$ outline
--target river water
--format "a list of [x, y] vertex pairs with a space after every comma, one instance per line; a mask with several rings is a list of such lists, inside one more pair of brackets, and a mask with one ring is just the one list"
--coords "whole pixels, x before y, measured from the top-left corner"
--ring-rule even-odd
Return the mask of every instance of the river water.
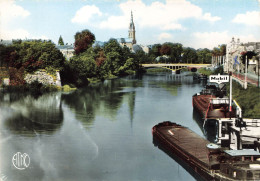
[[[203, 137], [203, 131], [194, 117], [192, 102], [192, 95], [201, 90], [203, 86], [200, 82], [194, 82], [192, 77], [184, 74], [176, 75], [169, 73], [151, 73], [140, 76], [131, 76], [119, 79], [110, 80], [68, 93], [61, 92], [45, 94], [38, 96], [14, 93], [10, 94], [0, 94], [0, 180], [12, 181], [29, 180], [35, 181], [39, 180], [54, 181], [58, 180], [117, 181], [146, 181], [151, 180], [166, 181], [170, 180], [183, 181], [196, 180], [181, 165], [153, 144], [153, 139], [151, 131], [152, 127], [160, 122], [169, 120], [188, 127]], [[17, 162], [19, 151], [23, 155], [19, 166]]]

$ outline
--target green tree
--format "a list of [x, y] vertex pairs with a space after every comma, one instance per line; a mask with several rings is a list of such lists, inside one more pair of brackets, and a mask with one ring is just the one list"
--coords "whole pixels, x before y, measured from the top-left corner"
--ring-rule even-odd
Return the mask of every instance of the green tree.
[[160, 50], [162, 46], [161, 44], [154, 44], [151, 49], [149, 53], [149, 56], [157, 58], [155, 57], [157, 57], [161, 55]]
[[64, 43], [63, 38], [62, 39], [61, 34], [58, 41], [58, 45], [62, 45], [63, 47]]
[[96, 56], [92, 48], [91, 48], [77, 56], [72, 57], [66, 71], [66, 73], [71, 73], [70, 76], [69, 81], [70, 81], [76, 85], [76, 86], [81, 87], [88, 84], [88, 78], [91, 78], [96, 76], [97, 68], [96, 62], [94, 57]]
[[197, 52], [198, 59], [198, 63], [209, 63], [207, 64], [211, 63], [211, 59], [212, 55], [210, 50], [206, 48], [202, 49], [198, 49]]
[[19, 69], [23, 67], [26, 71], [31, 72], [41, 68], [43, 69], [47, 67], [51, 67], [56, 69], [58, 70], [62, 70], [64, 66], [65, 59], [60, 51], [56, 48], [54, 43], [47, 41], [36, 40], [34, 41], [30, 41], [18, 43], [8, 46], [1, 46], [0, 49], [0, 53], [1, 59], [3, 63], [1, 64], [4, 64], [9, 67], [13, 67]]
[[195, 49], [191, 48], [187, 47], [189, 48], [184, 48], [183, 53], [183, 57], [182, 61], [186, 63], [197, 63], [198, 57]]
[[181, 61], [182, 54], [183, 50], [183, 48], [182, 44], [178, 43], [171, 43], [167, 42], [169, 43], [164, 43], [171, 47], [171, 52], [170, 57], [168, 61], [169, 61], [173, 63], [177, 63]]
[[117, 41], [118, 40], [112, 39], [111, 39], [105, 44], [104, 48], [104, 52], [105, 52], [106, 59], [104, 67], [107, 70], [108, 74], [118, 75], [119, 73], [119, 68], [124, 65], [126, 60], [124, 59], [123, 54], [123, 50], [122, 48]]

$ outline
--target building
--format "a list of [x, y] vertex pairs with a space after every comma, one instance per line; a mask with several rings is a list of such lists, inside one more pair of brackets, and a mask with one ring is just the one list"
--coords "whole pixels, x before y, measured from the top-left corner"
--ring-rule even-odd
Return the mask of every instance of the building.
[[247, 72], [253, 74], [257, 74], [258, 72], [259, 57], [260, 49], [260, 42], [252, 42], [244, 43], [244, 44], [240, 42], [240, 38], [239, 40], [238, 38], [236, 42], [234, 38], [233, 37], [231, 41], [228, 45], [227, 43], [226, 54], [226, 60], [223, 65], [224, 67], [224, 71], [226, 72], [230, 72], [245, 73], [246, 70], [245, 65], [241, 59], [242, 54], [251, 51], [251, 52], [255, 52], [257, 55], [247, 60], [248, 62], [248, 68]]
[[259, 57], [260, 51], [260, 42], [255, 42], [241, 43], [239, 39], [238, 38], [236, 42], [234, 38], [232, 38], [232, 40], [228, 45], [227, 43], [226, 52], [226, 60], [224, 64], [223, 63], [224, 71], [224, 72], [228, 73], [232, 72], [232, 77], [237, 81], [246, 89], [247, 87], [247, 83], [255, 84], [255, 85], [259, 86], [259, 79], [260, 59], [259, 61], [260, 55]]
[[132, 52], [133, 50], [133, 45], [135, 45], [137, 41], [136, 42], [135, 32], [136, 34], [135, 27], [133, 19], [133, 14], [131, 10], [131, 17], [129, 27], [128, 34], [128, 38], [118, 38], [116, 39], [121, 46], [127, 46]]
[[[123, 47], [125, 47], [125, 46], [129, 48], [131, 52], [135, 53], [140, 50], [144, 51], [145, 53], [149, 53], [150, 47], [142, 45], [138, 45], [136, 39], [136, 34], [135, 25], [133, 19], [133, 14], [131, 10], [131, 17], [128, 32], [128, 37], [126, 38], [115, 38], [119, 44]], [[94, 47], [98, 46], [102, 47], [104, 46], [106, 42], [96, 41], [95, 42], [92, 46]]]
[[74, 49], [73, 45], [56, 45], [56, 48], [60, 50], [60, 51], [67, 60], [69, 60], [74, 54]]

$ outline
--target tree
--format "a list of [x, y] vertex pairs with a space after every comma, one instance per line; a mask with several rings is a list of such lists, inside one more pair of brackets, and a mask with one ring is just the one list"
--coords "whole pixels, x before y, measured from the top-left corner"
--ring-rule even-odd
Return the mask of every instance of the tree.
[[175, 63], [177, 63], [181, 61], [182, 51], [183, 53], [183, 48], [182, 44], [178, 43], [167, 43], [171, 48], [170, 60], [168, 61]]
[[167, 44], [163, 44], [160, 50], [160, 54], [163, 55], [170, 55], [171, 53], [171, 47]]
[[197, 63], [198, 57], [195, 49], [191, 48], [187, 47], [189, 48], [184, 48], [183, 53], [183, 62], [188, 63]]
[[75, 54], [77, 55], [85, 51], [90, 47], [91, 47], [95, 40], [95, 35], [88, 30], [84, 30], [80, 32], [77, 32], [74, 37], [75, 39], [75, 44], [74, 42], [75, 50]]
[[97, 68], [96, 62], [94, 57], [96, 56], [93, 50], [93, 49], [90, 48], [85, 52], [71, 58], [70, 62], [66, 71], [64, 74], [67, 73], [71, 73], [70, 76], [70, 81], [76, 85], [76, 86], [81, 87], [88, 84], [88, 78], [91, 78], [96, 76]]
[[154, 56], [155, 58], [161, 55], [160, 52], [160, 50], [162, 46], [161, 44], [154, 44], [152, 47], [150, 52], [149, 53], [150, 56]]
[[198, 63], [211, 63], [211, 56], [212, 58], [211, 51], [209, 49], [205, 48], [203, 49], [198, 49], [197, 52], [198, 59]]
[[30, 41], [18, 43], [8, 46], [4, 46], [0, 47], [0, 57], [3, 62], [2, 64], [9, 67], [13, 67], [19, 69], [23, 67], [26, 71], [30, 72], [34, 71], [38, 69], [43, 69], [47, 67], [51, 67], [58, 70], [62, 70], [64, 66], [65, 59], [60, 51], [56, 48], [54, 43], [47, 41], [36, 40], [34, 41]]
[[61, 34], [58, 41], [58, 45], [62, 45], [63, 47], [64, 43], [63, 38], [62, 39]]

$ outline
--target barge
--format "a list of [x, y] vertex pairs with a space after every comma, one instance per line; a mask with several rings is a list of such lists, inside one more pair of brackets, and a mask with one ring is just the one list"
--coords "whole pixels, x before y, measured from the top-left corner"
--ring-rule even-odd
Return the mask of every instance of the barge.
[[230, 111], [229, 106], [229, 98], [225, 96], [226, 92], [225, 87], [220, 88], [213, 85], [207, 85], [205, 90], [204, 88], [201, 92], [200, 92], [193, 95], [192, 100], [192, 104], [195, 109], [199, 112], [203, 119], [207, 120], [208, 119], [229, 118], [236, 117], [236, 112], [234, 108]]
[[260, 152], [253, 150], [230, 150], [226, 148], [225, 149], [217, 145], [212, 143], [196, 134], [187, 128], [182, 126], [178, 124], [167, 121], [158, 124], [152, 128], [152, 132], [155, 145], [159, 144], [162, 149], [167, 151], [167, 153], [173, 154], [189, 167], [196, 175], [205, 180], [223, 180], [227, 181], [242, 180], [260, 180]]

